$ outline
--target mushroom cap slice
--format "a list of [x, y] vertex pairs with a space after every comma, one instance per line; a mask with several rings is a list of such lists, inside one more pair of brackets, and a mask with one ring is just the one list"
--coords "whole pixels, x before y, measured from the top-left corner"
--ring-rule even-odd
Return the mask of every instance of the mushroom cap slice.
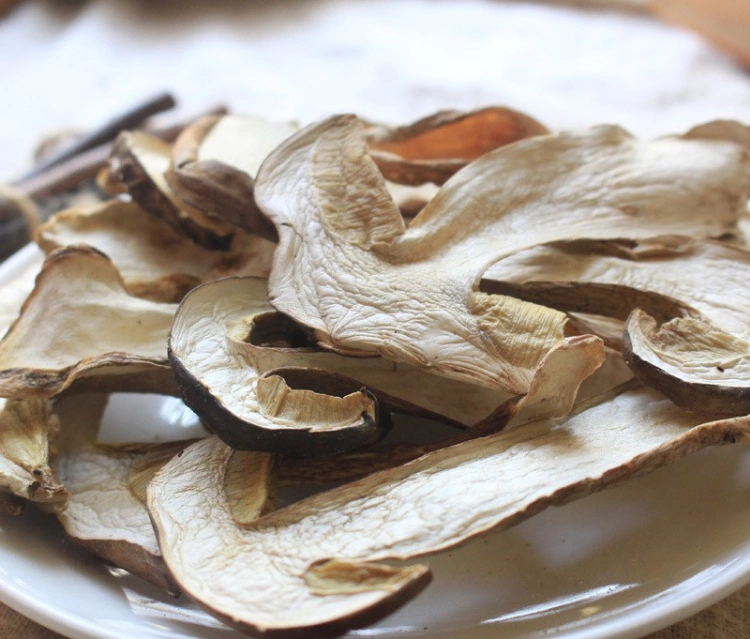
[[367, 131], [368, 144], [371, 156], [386, 179], [397, 183], [417, 185], [427, 183], [442, 184], [470, 161], [494, 149], [534, 135], [541, 135], [550, 132], [542, 124], [525, 114], [505, 107], [490, 107], [470, 112], [452, 111], [442, 111], [402, 127], [375, 127]]
[[49, 397], [61, 392], [75, 382], [79, 389], [120, 390], [171, 393], [175, 388], [167, 358], [166, 340], [176, 306], [143, 300], [128, 295], [117, 271], [106, 256], [87, 247], [70, 247], [53, 253], [46, 259], [32, 292], [24, 303], [19, 316], [0, 343], [0, 396], [36, 398]]
[[254, 200], [254, 183], [257, 172], [266, 156], [285, 139], [297, 131], [299, 127], [293, 123], [272, 122], [259, 117], [232, 115], [218, 117], [204, 117], [187, 127], [176, 140], [172, 153], [172, 167], [167, 174], [167, 181], [182, 200], [214, 217], [223, 219], [249, 232], [273, 240], [277, 238], [274, 226], [258, 209]]
[[70, 209], [57, 213], [37, 230], [36, 241], [47, 254], [61, 247], [77, 244], [86, 244], [106, 254], [118, 269], [130, 295], [163, 302], [179, 302], [190, 289], [201, 283], [230, 275], [251, 275], [265, 277], [269, 274], [275, 244], [260, 237], [236, 231], [229, 247], [223, 251], [209, 250], [195, 243], [176, 231], [160, 218], [149, 214], [134, 202], [116, 199], [89, 207]]
[[425, 455], [415, 461], [314, 496], [260, 518], [251, 524], [237, 527], [230, 514], [224, 484], [224, 468], [234, 452], [214, 436], [197, 443], [167, 464], [148, 485], [148, 504], [165, 560], [183, 589], [220, 618], [253, 634], [275, 636], [325, 636], [370, 622], [413, 595], [427, 582], [427, 568], [421, 564], [383, 568], [383, 561], [408, 559], [453, 547], [485, 532], [514, 525], [551, 505], [561, 504], [646, 472], [705, 446], [747, 439], [750, 428], [747, 418], [704, 423], [707, 418], [682, 411], [653, 391], [644, 389], [626, 393], [565, 420], [542, 420]]
[[59, 429], [59, 424], [47, 400], [28, 400], [0, 398], [0, 491], [34, 502], [44, 510], [54, 512], [64, 509], [68, 505], [69, 493], [61, 483], [55, 471], [51, 466], [50, 451]]
[[[209, 428], [234, 448], [271, 451], [291, 455], [333, 454], [370, 443], [382, 434], [383, 425], [377, 423], [378, 408], [435, 418], [460, 427], [499, 427], [510, 419], [529, 419], [540, 414], [562, 416], [568, 412], [578, 387], [601, 363], [599, 342], [594, 338], [574, 338], [552, 351], [544, 362], [544, 374], [539, 376], [522, 401], [500, 390], [433, 375], [404, 363], [398, 365], [379, 357], [361, 358], [347, 357], [313, 347], [303, 329], [275, 311], [267, 301], [265, 280], [250, 278], [229, 278], [198, 287], [185, 297], [175, 316], [169, 338], [169, 355], [185, 402], [199, 414]], [[580, 358], [569, 357], [568, 349], [580, 354]]]
[[441, 374], [500, 388], [519, 394], [526, 393], [543, 357], [564, 340], [565, 316], [505, 296], [487, 295], [474, 290], [486, 269], [501, 258], [526, 247], [550, 241], [583, 237], [640, 237], [679, 232], [707, 237], [733, 230], [750, 190], [749, 158], [733, 144], [677, 139], [638, 142], [618, 127], [598, 127], [586, 132], [533, 137], [485, 154], [454, 175], [407, 228], [368, 152], [362, 124], [351, 116], [338, 116], [304, 130], [273, 151], [259, 172], [255, 193], [259, 206], [275, 222], [280, 238], [269, 283], [270, 302], [279, 310], [314, 330], [319, 342], [336, 350], [373, 352]]
[[235, 227], [218, 218], [214, 218], [182, 201], [173, 191], [166, 179], [165, 175], [171, 164], [171, 145], [142, 131], [121, 132], [113, 146], [109, 162], [111, 177], [121, 182], [131, 197], [150, 213], [159, 217], [179, 232], [185, 235], [197, 243], [209, 249], [223, 249], [229, 247]]

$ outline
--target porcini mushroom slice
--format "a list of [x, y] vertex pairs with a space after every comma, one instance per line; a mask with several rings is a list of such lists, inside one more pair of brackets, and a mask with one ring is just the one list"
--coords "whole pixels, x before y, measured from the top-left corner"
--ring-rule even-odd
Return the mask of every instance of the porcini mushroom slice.
[[176, 306], [139, 299], [127, 294], [119, 274], [107, 257], [91, 248], [71, 247], [54, 253], [46, 259], [32, 292], [23, 305], [20, 315], [0, 343], [0, 397], [50, 397], [69, 387], [75, 381], [82, 390], [87, 384], [101, 390], [135, 390], [163, 393], [173, 393], [174, 384], [167, 358], [166, 340]]
[[159, 444], [109, 445], [96, 445], [96, 437], [106, 402], [106, 395], [78, 395], [74, 398], [66, 399], [58, 408], [62, 423], [61, 451], [56, 463], [59, 474], [70, 494], [69, 506], [57, 515], [67, 535], [78, 544], [93, 554], [152, 583], [168, 592], [177, 593], [179, 589], [162, 560], [154, 530], [144, 503], [131, 488], [131, 474], [134, 468], [145, 459], [155, 458], [161, 462], [160, 467], [174, 454], [180, 451], [186, 444], [172, 442]]
[[155, 476], [148, 488], [148, 504], [166, 563], [183, 589], [222, 620], [255, 634], [274, 636], [325, 636], [374, 621], [409, 598], [427, 582], [428, 568], [423, 564], [393, 567], [384, 561], [406, 560], [453, 547], [480, 534], [514, 525], [551, 505], [562, 504], [650, 470], [706, 446], [747, 438], [750, 428], [747, 418], [705, 423], [706, 417], [683, 412], [652, 390], [630, 391], [566, 420], [542, 420], [425, 455], [414, 461], [303, 500], [241, 527], [233, 523], [224, 486], [225, 467], [234, 452], [214, 436], [195, 444], [170, 462]]
[[122, 276], [128, 292], [132, 295], [156, 301], [177, 302], [191, 289], [200, 283], [231, 275], [250, 275], [266, 277], [269, 272], [275, 243], [237, 230], [230, 246], [224, 251], [209, 250], [195, 243], [176, 231], [161, 219], [147, 213], [137, 203], [115, 199], [91, 207], [70, 209], [57, 213], [37, 230], [36, 241], [47, 254], [61, 247], [77, 244], [87, 244], [106, 254], [112, 261]]
[[48, 400], [25, 400], [0, 398], [0, 491], [34, 502], [44, 510], [53, 512], [65, 509], [70, 495], [51, 466], [51, 447], [57, 435], [59, 424], [51, 409]]
[[[545, 362], [545, 372], [520, 403], [502, 390], [431, 375], [420, 369], [378, 358], [352, 358], [321, 350], [309, 344], [302, 328], [275, 312], [267, 301], [265, 280], [250, 278], [230, 278], [202, 286], [189, 293], [176, 313], [169, 340], [169, 355], [185, 402], [226, 442], [237, 449], [264, 450], [293, 455], [331, 454], [370, 443], [381, 435], [383, 426], [376, 422], [378, 399], [384, 410], [393, 410], [441, 419], [463, 428], [485, 423], [498, 427], [514, 416], [543, 414], [566, 415], [578, 387], [600, 364], [600, 345], [594, 337], [568, 341], [552, 351]], [[569, 357], [569, 348], [582, 355], [579, 359]]]
[[453, 176], [407, 228], [385, 187], [383, 178], [368, 155], [362, 126], [354, 117], [338, 116], [303, 130], [272, 153], [261, 168], [256, 185], [256, 201], [276, 225], [280, 238], [269, 283], [270, 302], [279, 310], [314, 330], [319, 342], [333, 349], [372, 352], [442, 374], [525, 394], [541, 360], [564, 340], [565, 317], [548, 309], [503, 296], [486, 295], [475, 290], [484, 271], [501, 258], [529, 246], [560, 239], [624, 236], [637, 238], [679, 232], [701, 236], [718, 235], [734, 228], [750, 187], [747, 156], [732, 144], [676, 139], [639, 142], [617, 127], [599, 127], [585, 132], [533, 137], [483, 155]]
[[164, 176], [171, 164], [171, 145], [142, 131], [122, 132], [114, 144], [109, 162], [112, 178], [120, 181], [134, 200], [150, 213], [161, 218], [176, 230], [204, 247], [211, 249], [224, 249], [230, 245], [235, 227], [218, 218], [214, 218], [182, 201], [172, 190]]
[[750, 342], [720, 329], [703, 317], [676, 318], [660, 325], [655, 319], [638, 308], [629, 317], [626, 327], [623, 355], [636, 376], [643, 382], [660, 390], [681, 407], [698, 412], [709, 411], [725, 415], [744, 415], [750, 413]]
[[494, 149], [534, 135], [541, 135], [549, 132], [547, 128], [532, 118], [520, 112], [504, 107], [491, 107], [471, 112], [449, 111], [439, 112], [406, 126], [394, 128], [376, 127], [369, 130], [367, 136], [371, 156], [386, 179], [405, 184], [443, 183], [470, 161]]
[[268, 154], [285, 139], [297, 131], [299, 127], [295, 123], [273, 122], [259, 117], [232, 115], [217, 117], [204, 117], [185, 129], [175, 142], [172, 154], [172, 167], [167, 176], [169, 183], [182, 200], [209, 214], [228, 221], [251, 233], [276, 240], [275, 228], [257, 208], [254, 199], [254, 182], [259, 167]]
[[13, 265], [6, 261], [4, 265], [5, 269], [12, 267], [11, 273], [5, 270], [7, 277], [6, 283], [0, 284], [0, 338], [6, 333], [8, 329], [17, 318], [23, 303], [34, 287], [34, 282], [43, 262], [44, 257], [40, 252], [34, 255], [29, 255], [27, 260], [16, 262], [17, 267], [13, 269]]

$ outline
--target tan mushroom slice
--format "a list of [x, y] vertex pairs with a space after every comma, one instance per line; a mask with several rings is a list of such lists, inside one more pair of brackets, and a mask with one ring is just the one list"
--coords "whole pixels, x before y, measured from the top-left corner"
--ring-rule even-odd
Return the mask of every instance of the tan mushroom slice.
[[[184, 401], [200, 416], [210, 429], [235, 449], [266, 450], [291, 455], [332, 454], [371, 443], [382, 435], [384, 424], [377, 423], [378, 407], [439, 419], [460, 427], [483, 426], [497, 428], [513, 417], [519, 420], [542, 414], [562, 416], [569, 411], [578, 386], [601, 364], [599, 342], [594, 338], [577, 338], [552, 351], [544, 363], [544, 374], [537, 377], [528, 395], [520, 402], [502, 390], [435, 376], [412, 366], [394, 363], [384, 359], [347, 357], [313, 347], [301, 326], [275, 312], [266, 299], [266, 280], [251, 278], [229, 278], [196, 288], [184, 299], [175, 317], [169, 340], [169, 354]], [[569, 356], [570, 349], [581, 356], [577, 359]]]
[[382, 176], [368, 154], [362, 126], [353, 116], [338, 116], [304, 130], [274, 151], [261, 168], [256, 185], [256, 201], [276, 225], [280, 238], [269, 283], [270, 302], [279, 310], [314, 330], [319, 343], [340, 351], [376, 352], [389, 359], [519, 394], [527, 392], [542, 359], [564, 341], [565, 317], [547, 308], [476, 291], [482, 273], [502, 257], [539, 243], [581, 237], [641, 237], [680, 232], [700, 236], [719, 235], [734, 228], [750, 189], [749, 158], [733, 144], [675, 139], [639, 142], [617, 127], [598, 127], [587, 132], [532, 137], [484, 155], [453, 176], [407, 228], [386, 189]]
[[0, 398], [0, 491], [35, 503], [45, 511], [55, 512], [63, 509], [67, 506], [69, 495], [51, 465], [51, 452], [59, 427], [58, 419], [53, 415], [48, 400], [25, 400]]
[[266, 156], [285, 139], [295, 133], [299, 127], [293, 123], [272, 122], [259, 117], [232, 115], [219, 117], [205, 117], [186, 128], [176, 141], [172, 154], [172, 167], [166, 178], [182, 200], [212, 216], [226, 220], [251, 233], [276, 240], [275, 228], [255, 205], [253, 193], [256, 174]]
[[144, 503], [131, 489], [133, 469], [146, 460], [155, 458], [161, 462], [160, 467], [185, 446], [177, 443], [110, 446], [96, 445], [96, 435], [106, 402], [105, 395], [79, 395], [63, 402], [59, 409], [63, 431], [60, 454], [56, 464], [60, 476], [71, 496], [67, 509], [57, 515], [68, 537], [93, 554], [152, 583], [168, 592], [177, 593], [179, 589], [162, 560], [154, 530]]
[[116, 199], [90, 207], [71, 209], [59, 212], [37, 230], [36, 242], [48, 253], [62, 247], [77, 244], [87, 244], [106, 254], [113, 262], [122, 276], [128, 291], [131, 295], [156, 301], [177, 302], [191, 289], [200, 283], [231, 275], [249, 275], [266, 277], [269, 272], [275, 244], [260, 237], [236, 231], [231, 244], [225, 251], [210, 250], [202, 247], [174, 230], [162, 220], [145, 212], [137, 203]]
[[633, 309], [641, 309], [627, 321], [624, 354], [641, 381], [659, 389], [681, 406], [691, 410], [709, 410], [718, 414], [740, 415], [750, 413], [750, 303], [748, 299], [750, 276], [750, 251], [721, 243], [672, 237], [635, 242], [574, 242], [533, 248], [495, 264], [484, 276], [482, 290], [506, 293], [563, 310], [602, 314], [627, 319]]
[[23, 305], [20, 315], [0, 343], [0, 396], [34, 398], [51, 397], [75, 383], [79, 389], [113, 390], [170, 393], [174, 391], [174, 382], [168, 362], [166, 342], [176, 305], [152, 302], [128, 295], [117, 271], [106, 256], [90, 248], [70, 247], [52, 254], [46, 260], [32, 292]]
[[386, 178], [394, 182], [413, 185], [428, 183], [442, 184], [470, 161], [492, 150], [528, 137], [549, 133], [548, 129], [532, 118], [520, 112], [504, 107], [492, 107], [470, 112], [452, 111], [439, 112], [406, 126], [394, 128], [376, 127], [369, 130], [367, 137], [371, 155]]
[[149, 484], [148, 503], [165, 560], [183, 589], [222, 620], [255, 634], [273, 636], [324, 636], [372, 622], [408, 599], [426, 584], [429, 572], [426, 564], [392, 566], [385, 561], [410, 559], [453, 547], [481, 534], [514, 525], [551, 505], [559, 505], [648, 471], [706, 446], [747, 439], [750, 429], [747, 418], [705, 423], [706, 418], [684, 412], [651, 390], [630, 391], [564, 421], [544, 420], [431, 453], [412, 462], [314, 496], [274, 512], [242, 527], [234, 525], [224, 487], [224, 468], [234, 452], [215, 437], [201, 441], [167, 464]]
[[[0, 285], [0, 338], [6, 333], [8, 329], [17, 318], [23, 303], [33, 289], [35, 279], [41, 268], [44, 257], [39, 251], [36, 255], [29, 255], [27, 259], [15, 261], [15, 266], [8, 261], [4, 262], [4, 271], [7, 277], [6, 282]], [[9, 258], [14, 261], [19, 258]]]
[[123, 184], [131, 197], [150, 213], [161, 218], [176, 230], [202, 246], [211, 249], [224, 249], [230, 245], [235, 227], [220, 219], [214, 218], [182, 201], [172, 190], [165, 177], [171, 163], [171, 145], [142, 131], [122, 132], [113, 147], [109, 162], [112, 179], [117, 179]]

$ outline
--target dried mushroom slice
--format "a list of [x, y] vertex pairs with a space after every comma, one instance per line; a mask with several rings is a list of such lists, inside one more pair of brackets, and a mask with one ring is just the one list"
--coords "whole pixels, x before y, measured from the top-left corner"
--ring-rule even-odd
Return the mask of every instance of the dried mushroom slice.
[[[747, 418], [704, 423], [707, 418], [683, 412], [652, 390], [630, 391], [568, 419], [539, 421], [425, 455], [415, 461], [314, 496], [260, 518], [253, 523], [238, 527], [232, 518], [224, 485], [225, 469], [234, 452], [215, 437], [200, 441], [167, 464], [148, 486], [148, 504], [166, 563], [183, 589], [222, 620], [255, 634], [273, 636], [326, 636], [376, 620], [420, 591], [430, 578], [426, 564], [392, 566], [385, 561], [410, 559], [453, 547], [481, 534], [514, 525], [551, 505], [561, 504], [646, 472], [703, 447], [747, 439], [750, 429]], [[246, 490], [264, 490], [265, 475], [258, 478], [258, 487]]]
[[39, 228], [36, 235], [37, 244], [47, 253], [69, 245], [86, 244], [106, 254], [118, 269], [130, 294], [142, 298], [165, 302], [179, 302], [190, 289], [201, 283], [231, 275], [250, 275], [266, 277], [269, 272], [275, 244], [262, 238], [237, 231], [230, 246], [224, 251], [209, 250], [195, 243], [176, 231], [162, 220], [145, 212], [137, 203], [116, 199], [89, 207], [72, 209], [59, 212]]
[[491, 107], [471, 112], [451, 111], [439, 112], [406, 126], [394, 128], [376, 127], [369, 130], [367, 136], [371, 156], [384, 176], [394, 182], [414, 185], [427, 183], [442, 184], [469, 162], [492, 150], [528, 137], [550, 132], [542, 124], [525, 114], [505, 107]]
[[54, 253], [46, 259], [32, 292], [23, 305], [20, 315], [0, 343], [0, 397], [36, 398], [51, 397], [75, 383], [79, 389], [115, 390], [172, 393], [175, 385], [167, 359], [166, 341], [176, 305], [158, 303], [131, 297], [125, 290], [119, 274], [107, 257], [91, 248], [71, 247]]
[[641, 237], [680, 232], [698, 236], [717, 235], [734, 229], [750, 188], [747, 156], [732, 144], [674, 139], [639, 142], [617, 127], [598, 127], [586, 132], [533, 137], [483, 155], [453, 176], [407, 228], [385, 187], [383, 178], [368, 154], [362, 125], [352, 116], [338, 116], [304, 130], [274, 151], [262, 166], [256, 185], [256, 201], [276, 225], [280, 238], [269, 283], [270, 302], [279, 310], [314, 330], [319, 342], [334, 350], [369, 352], [439, 373], [521, 394], [526, 393], [545, 355], [564, 341], [565, 316], [547, 308], [475, 290], [484, 271], [502, 257], [539, 243], [581, 237]]
[[33, 502], [45, 511], [55, 512], [63, 509], [68, 505], [69, 493], [61, 483], [51, 464], [51, 447], [56, 437], [59, 426], [57, 418], [53, 415], [48, 400], [25, 400], [0, 398], [0, 491]]
[[275, 240], [277, 236], [274, 227], [258, 209], [254, 201], [254, 183], [257, 172], [266, 156], [285, 139], [295, 133], [299, 127], [293, 123], [271, 122], [259, 117], [228, 115], [220, 117], [205, 117], [186, 128], [176, 141], [172, 154], [172, 167], [167, 176], [169, 183], [181, 199], [208, 214], [227, 221], [251, 233]]
[[[16, 269], [10, 262], [13, 258], [3, 264], [7, 278], [6, 282], [0, 285], [0, 338], [4, 335], [18, 316], [23, 303], [33, 289], [35, 279], [41, 267], [44, 257], [40, 252], [23, 261], [16, 262]], [[8, 271], [9, 266], [12, 270]]]
[[209, 249], [225, 249], [230, 245], [235, 227], [220, 219], [212, 217], [182, 201], [172, 190], [165, 177], [171, 162], [171, 145], [155, 137], [140, 131], [121, 133], [114, 144], [109, 162], [111, 179], [118, 180], [123, 184], [131, 197], [150, 213], [159, 217], [175, 229], [197, 243]]
[[[333, 454], [370, 443], [380, 437], [386, 424], [378, 423], [379, 408], [435, 418], [460, 427], [500, 427], [511, 418], [528, 419], [539, 414], [562, 416], [568, 412], [578, 387], [601, 363], [598, 339], [577, 337], [551, 352], [544, 364], [545, 373], [536, 379], [528, 395], [519, 401], [501, 390], [431, 375], [420, 369], [379, 358], [349, 358], [313, 347], [303, 329], [277, 312], [267, 303], [266, 280], [251, 278], [229, 278], [194, 289], [181, 303], [170, 332], [169, 354], [184, 400], [212, 430], [233, 448], [270, 451], [291, 455]], [[580, 355], [578, 359], [569, 355], [568, 349]]]
[[145, 459], [158, 458], [163, 466], [169, 459], [160, 452], [176, 454], [181, 448], [179, 443], [106, 446], [96, 445], [96, 436], [106, 403], [106, 395], [79, 395], [58, 407], [62, 423], [61, 451], [56, 463], [59, 474], [70, 494], [69, 506], [57, 515], [67, 535], [78, 544], [93, 554], [152, 583], [158, 587], [172, 593], [178, 593], [179, 589], [162, 560], [154, 530], [144, 503], [131, 489], [131, 475], [135, 467]]

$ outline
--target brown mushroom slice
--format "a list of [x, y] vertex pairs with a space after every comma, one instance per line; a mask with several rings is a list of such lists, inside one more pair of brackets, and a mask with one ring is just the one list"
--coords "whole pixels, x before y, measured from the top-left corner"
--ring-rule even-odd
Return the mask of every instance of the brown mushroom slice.
[[721, 329], [702, 317], [676, 318], [660, 325], [655, 319], [642, 310], [636, 309], [627, 320], [623, 354], [634, 373], [642, 382], [660, 390], [678, 405], [688, 410], [699, 412], [709, 411], [722, 415], [745, 415], [750, 413], [750, 341], [738, 337]]
[[706, 417], [683, 412], [652, 390], [627, 392], [564, 421], [544, 420], [431, 453], [412, 462], [305, 499], [241, 527], [234, 524], [223, 487], [224, 468], [234, 452], [214, 436], [196, 444], [165, 466], [148, 486], [148, 503], [165, 560], [182, 588], [221, 619], [246, 631], [267, 636], [326, 636], [372, 622], [410, 598], [427, 583], [429, 573], [426, 564], [392, 566], [383, 562], [410, 559], [453, 547], [481, 534], [514, 525], [551, 505], [559, 505], [648, 471], [703, 447], [747, 439], [750, 429], [747, 418], [706, 423]]
[[186, 128], [176, 141], [172, 154], [172, 167], [166, 178], [181, 199], [212, 216], [226, 220], [251, 233], [275, 240], [276, 234], [274, 227], [258, 209], [254, 201], [254, 182], [257, 172], [266, 156], [284, 140], [296, 132], [299, 127], [293, 123], [272, 122], [259, 117], [232, 115], [219, 117], [205, 117]]
[[504, 107], [492, 107], [470, 112], [452, 111], [439, 112], [406, 126], [396, 128], [376, 127], [368, 131], [368, 143], [371, 156], [386, 179], [405, 184], [443, 183], [469, 162], [492, 150], [528, 137], [549, 133], [548, 129], [532, 118], [520, 112]]
[[[518, 421], [539, 414], [562, 416], [568, 412], [579, 385], [601, 364], [599, 342], [594, 338], [576, 338], [553, 350], [544, 362], [544, 373], [535, 380], [528, 395], [519, 401], [501, 390], [432, 375], [420, 369], [378, 358], [352, 358], [321, 350], [307, 343], [304, 330], [286, 317], [279, 315], [267, 301], [265, 280], [253, 278], [229, 278], [196, 288], [185, 298], [175, 316], [169, 339], [169, 355], [185, 402], [202, 418], [209, 428], [234, 448], [269, 451], [292, 455], [331, 454], [370, 443], [382, 435], [383, 425], [376, 422], [378, 401], [384, 409], [437, 418], [460, 427], [484, 426], [497, 428], [513, 417]], [[569, 356], [569, 348], [581, 355], [578, 359]]]
[[69, 495], [51, 465], [51, 447], [57, 435], [59, 424], [51, 409], [48, 400], [28, 400], [0, 398], [0, 491], [35, 503], [45, 511], [54, 512], [64, 509], [68, 504]]
[[314, 330], [319, 343], [340, 351], [376, 352], [389, 359], [518, 394], [526, 393], [544, 355], [563, 342], [565, 317], [546, 308], [474, 290], [486, 269], [503, 257], [539, 243], [581, 237], [642, 237], [679, 232], [702, 236], [719, 235], [734, 228], [750, 187], [747, 156], [733, 144], [675, 139], [639, 142], [617, 127], [598, 127], [586, 132], [533, 137], [483, 155], [454, 176], [419, 214], [408, 229], [385, 188], [383, 178], [368, 155], [362, 125], [352, 116], [338, 116], [304, 130], [274, 151], [261, 168], [256, 185], [256, 201], [276, 225], [280, 238], [269, 283], [270, 302], [279, 310]]
[[275, 244], [262, 238], [237, 231], [230, 246], [224, 251], [209, 250], [195, 243], [173, 229], [162, 220], [145, 212], [137, 203], [115, 199], [91, 207], [71, 209], [59, 212], [38, 229], [36, 239], [40, 247], [47, 253], [62, 247], [77, 244], [87, 244], [106, 254], [113, 262], [122, 276], [128, 292], [132, 295], [156, 301], [177, 302], [191, 289], [200, 283], [231, 275], [250, 275], [266, 277], [269, 272]]
[[90, 387], [103, 391], [112, 390], [172, 393], [175, 385], [167, 359], [166, 341], [176, 305], [152, 302], [128, 295], [117, 271], [106, 256], [87, 247], [70, 247], [54, 253], [46, 259], [32, 292], [23, 305], [20, 315], [0, 343], [0, 396], [24, 398], [51, 397], [75, 383], [80, 390]]
[[60, 402], [57, 408], [62, 424], [61, 450], [55, 466], [70, 495], [68, 507], [57, 515], [67, 535], [78, 544], [93, 554], [116, 566], [132, 573], [171, 593], [178, 593], [179, 589], [162, 560], [154, 530], [145, 505], [131, 489], [131, 475], [134, 468], [145, 460], [156, 459], [163, 465], [188, 443], [171, 442], [156, 444], [118, 445], [96, 445], [96, 437], [106, 404], [106, 395], [80, 395]]
[[114, 144], [110, 158], [110, 170], [112, 178], [120, 181], [134, 200], [150, 213], [159, 217], [175, 229], [202, 246], [211, 249], [225, 249], [230, 245], [235, 227], [218, 218], [214, 218], [182, 201], [172, 190], [165, 177], [171, 163], [171, 145], [142, 131], [122, 132]]
[[750, 300], [747, 292], [750, 279], [750, 251], [724, 243], [673, 236], [632, 241], [626, 240], [564, 242], [535, 247], [518, 253], [496, 263], [482, 277], [481, 289], [487, 292], [502, 293], [569, 312], [593, 313], [626, 320], [633, 308], [641, 308], [661, 322], [677, 317], [701, 315], [717, 326], [744, 339], [750, 339]]

